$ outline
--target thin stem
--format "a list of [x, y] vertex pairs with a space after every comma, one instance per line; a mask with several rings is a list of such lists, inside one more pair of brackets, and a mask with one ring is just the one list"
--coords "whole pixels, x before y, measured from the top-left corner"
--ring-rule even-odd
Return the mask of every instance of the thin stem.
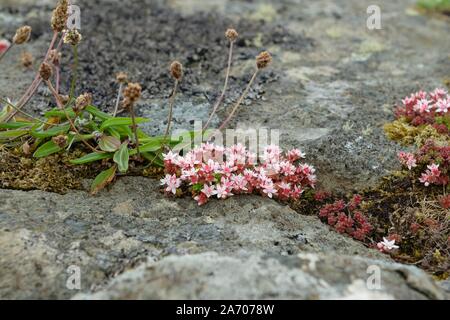
[[54, 125], [51, 123], [49, 123], [42, 120], [34, 116], [23, 111], [18, 109], [18, 107], [17, 107], [10, 102], [0, 97], [0, 101], [12, 107], [13, 109], [18, 110], [18, 112], [30, 118], [43, 124], [50, 125]]
[[137, 126], [135, 117], [135, 113], [133, 104], [132, 103], [130, 107], [130, 111], [133, 127], [133, 131], [135, 139], [136, 146], [137, 152], [137, 156], [140, 157], [139, 140], [137, 130]]
[[2, 60], [11, 49], [15, 44], [13, 43], [15, 42], [11, 43], [9, 47], [0, 55], [0, 61]]
[[237, 102], [234, 106], [231, 112], [227, 118], [222, 124], [219, 128], [219, 131], [225, 128], [226, 126], [232, 118], [235, 113], [242, 102], [247, 95], [258, 73], [259, 69], [256, 69], [254, 73], [245, 90]]
[[73, 99], [74, 97], [75, 89], [77, 78], [78, 57], [78, 47], [79, 46], [75, 45], [73, 47], [73, 52], [74, 62], [72, 68], [72, 78], [70, 91], [69, 96], [69, 101]]
[[[19, 100], [17, 104], [18, 109], [12, 112], [5, 120], [5, 123], [9, 121], [27, 104], [31, 98], [35, 93], [41, 82], [41, 79], [38, 71], [36, 74], [34, 79], [30, 86]], [[43, 62], [46, 62], [47, 60], [51, 50], [52, 50], [58, 36], [58, 32], [54, 32], [53, 35], [51, 42], [44, 58]]]
[[64, 113], [66, 117], [69, 122], [72, 129], [80, 138], [80, 141], [84, 143], [90, 149], [95, 152], [100, 152], [96, 148], [90, 145], [82, 136], [76, 127], [69, 115], [62, 102], [61, 101], [59, 96], [55, 89], [49, 80], [47, 80], [46, 83], [52, 93], [56, 99], [57, 105]]
[[55, 73], [56, 81], [55, 79], [56, 84], [56, 88], [55, 88], [57, 93], [59, 94], [60, 82], [60, 68], [59, 66], [55, 66]]
[[173, 92], [169, 100], [169, 110], [167, 127], [165, 132], [164, 139], [164, 143], [166, 143], [167, 138], [170, 132], [171, 124], [173, 116], [173, 107], [178, 87], [179, 82], [180, 81], [176, 80], [175, 81]]
[[234, 41], [230, 41], [229, 53], [228, 60], [228, 65], [227, 67], [225, 80], [223, 89], [220, 96], [216, 102], [211, 113], [209, 118], [203, 128], [203, 131], [206, 131], [218, 108], [222, 102], [225, 95], [226, 90], [227, 90], [229, 78], [231, 67], [233, 48]]
[[118, 110], [121, 97], [121, 95], [123, 87], [123, 83], [120, 83], [119, 86], [119, 88], [117, 97], [114, 110], [113, 115], [113, 117], [116, 117]]

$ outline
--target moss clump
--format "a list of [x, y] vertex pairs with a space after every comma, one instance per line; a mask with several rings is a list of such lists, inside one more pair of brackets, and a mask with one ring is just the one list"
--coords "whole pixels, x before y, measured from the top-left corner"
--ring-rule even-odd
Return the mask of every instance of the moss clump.
[[446, 14], [450, 14], [450, 0], [419, 0], [418, 3], [419, 8], [426, 10], [426, 11], [435, 12]]
[[40, 159], [29, 158], [14, 150], [4, 148], [0, 150], [0, 188], [7, 188], [23, 190], [32, 190], [36, 189], [60, 193], [66, 193], [71, 189], [82, 189], [82, 179], [87, 178], [92, 178], [98, 170], [98, 166], [74, 166], [69, 163], [69, 160], [82, 156], [83, 152], [78, 149], [67, 154], [63, 153], [53, 155]]
[[411, 145], [414, 141], [415, 137], [419, 134], [420, 130], [419, 128], [411, 125], [407, 123], [405, 119], [401, 118], [390, 123], [384, 124], [384, 130], [389, 139], [398, 142], [403, 145]]

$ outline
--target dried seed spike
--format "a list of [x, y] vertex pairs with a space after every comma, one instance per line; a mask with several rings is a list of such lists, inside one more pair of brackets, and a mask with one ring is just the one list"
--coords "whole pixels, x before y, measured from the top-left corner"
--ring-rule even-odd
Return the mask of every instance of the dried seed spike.
[[59, 52], [55, 49], [54, 49], [49, 52], [49, 60], [53, 65], [58, 66], [60, 64], [61, 58], [61, 53]]
[[256, 60], [257, 68], [260, 69], [266, 68], [272, 61], [272, 57], [270, 53], [266, 51], [262, 51], [256, 58]]
[[171, 63], [170, 68], [170, 72], [173, 78], [179, 81], [182, 78], [183, 74], [183, 69], [182, 65], [179, 61], [175, 61]]
[[68, 139], [68, 137], [64, 135], [58, 135], [60, 136], [53, 137], [52, 140], [58, 147], [63, 148], [66, 146]]
[[23, 52], [21, 55], [21, 63], [24, 67], [28, 68], [31, 67], [34, 61], [34, 59], [31, 53], [29, 52]]
[[52, 69], [50, 65], [48, 63], [44, 62], [45, 63], [42, 63], [39, 69], [39, 73], [42, 79], [45, 81], [49, 80], [52, 74]]
[[70, 98], [68, 95], [61, 95], [60, 93], [59, 98], [60, 100], [63, 105], [65, 105], [69, 102]]
[[69, 44], [73, 46], [78, 45], [82, 39], [82, 35], [75, 29], [67, 31], [63, 39], [64, 43]]
[[61, 0], [58, 4], [56, 8], [54, 10], [52, 15], [51, 22], [52, 29], [56, 32], [62, 32], [66, 26], [67, 21], [68, 17], [68, 0]]
[[235, 29], [231, 28], [229, 29], [225, 32], [225, 34], [226, 38], [230, 41], [233, 42], [237, 39], [239, 35], [237, 31]]
[[18, 28], [13, 39], [13, 43], [19, 45], [29, 41], [31, 34], [32, 28], [29, 26], [23, 26], [19, 28]]
[[92, 104], [92, 94], [88, 93], [84, 93], [77, 98], [73, 110], [77, 113], [83, 110], [88, 106]]
[[117, 72], [116, 78], [117, 82], [122, 83], [123, 83], [127, 82], [128, 78], [127, 74], [123, 72], [119, 72], [118, 74]]
[[142, 88], [139, 83], [128, 83], [127, 87], [125, 88], [123, 93], [124, 97], [124, 99], [123, 104], [125, 108], [129, 108], [130, 107], [140, 98], [142, 90]]

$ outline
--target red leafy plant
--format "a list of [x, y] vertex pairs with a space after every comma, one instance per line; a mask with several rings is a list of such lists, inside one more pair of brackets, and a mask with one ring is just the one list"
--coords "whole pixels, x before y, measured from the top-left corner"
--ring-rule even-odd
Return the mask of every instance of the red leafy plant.
[[210, 198], [226, 199], [231, 196], [241, 194], [259, 194], [266, 197], [282, 200], [293, 200], [298, 199], [307, 188], [314, 188], [316, 182], [315, 169], [311, 166], [300, 161], [305, 156], [300, 150], [294, 149], [284, 154], [278, 146], [272, 145], [266, 147], [261, 157], [262, 161], [258, 162], [256, 154], [249, 151], [240, 143], [227, 148], [209, 143], [205, 143], [182, 156], [176, 153], [170, 152], [164, 155], [164, 160], [166, 175], [161, 181], [167, 194], [175, 194], [182, 190], [190, 190], [194, 199], [201, 205], [207, 203]]
[[359, 209], [362, 199], [361, 195], [356, 195], [347, 203], [343, 200], [339, 200], [333, 203], [324, 205], [320, 210], [319, 215], [320, 219], [332, 226], [338, 233], [347, 234], [357, 240], [364, 241], [373, 229], [373, 227], [364, 215]]

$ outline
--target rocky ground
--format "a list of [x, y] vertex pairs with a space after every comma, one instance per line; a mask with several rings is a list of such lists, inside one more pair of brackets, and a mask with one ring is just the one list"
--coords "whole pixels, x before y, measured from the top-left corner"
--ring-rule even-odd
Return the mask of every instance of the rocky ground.
[[[128, 1], [76, 1], [82, 10], [81, 79], [78, 92], [92, 91], [97, 105], [106, 110], [112, 109], [117, 89], [114, 79], [115, 72], [125, 71], [145, 88], [137, 113], [154, 119], [145, 130], [160, 134], [165, 125], [166, 101], [172, 86], [167, 70], [170, 60], [178, 59], [186, 66], [186, 73], [175, 107], [175, 128], [192, 129], [193, 121], [205, 119], [221, 87], [226, 56], [226, 42], [222, 32], [231, 25], [241, 33], [236, 47], [227, 106], [238, 97], [250, 75], [256, 54], [265, 48], [274, 54], [273, 66], [262, 73], [232, 126], [276, 129], [281, 131], [281, 146], [303, 148], [313, 164], [317, 166], [323, 187], [336, 191], [369, 187], [398, 165], [396, 159], [397, 145], [386, 140], [381, 126], [392, 118], [393, 105], [412, 91], [440, 86], [450, 75], [449, 21], [445, 18], [435, 18], [419, 15], [412, 8], [414, 1], [378, 1], [382, 11], [382, 30], [369, 31], [366, 27], [366, 9], [372, 1], [273, 1], [255, 2], [214, 0]], [[174, 200], [162, 197], [154, 180], [141, 178], [123, 178], [110, 190], [93, 197], [82, 191], [61, 195], [36, 191], [28, 192], [0, 190], [0, 298], [236, 298], [445, 298], [446, 293], [418, 268], [392, 263], [387, 257], [333, 232], [314, 217], [302, 216], [286, 207], [257, 197], [236, 198], [199, 208], [190, 199]], [[40, 58], [50, 37], [48, 22], [54, 1], [21, 1], [0, 2], [0, 38], [12, 34], [17, 27], [25, 23], [33, 27], [32, 41], [25, 48]], [[23, 69], [18, 62], [18, 54], [11, 54], [1, 65], [0, 96], [17, 99], [32, 79], [33, 71]], [[67, 269], [71, 264], [81, 267], [82, 294], [66, 288]], [[42, 88], [27, 110], [37, 114], [51, 106], [51, 96]], [[370, 264], [381, 267], [382, 290], [368, 290], [366, 284]], [[63, 71], [64, 89], [68, 86], [67, 66]], [[218, 124], [227, 113], [222, 109], [214, 123]], [[65, 51], [63, 63], [70, 63], [69, 51]]]

